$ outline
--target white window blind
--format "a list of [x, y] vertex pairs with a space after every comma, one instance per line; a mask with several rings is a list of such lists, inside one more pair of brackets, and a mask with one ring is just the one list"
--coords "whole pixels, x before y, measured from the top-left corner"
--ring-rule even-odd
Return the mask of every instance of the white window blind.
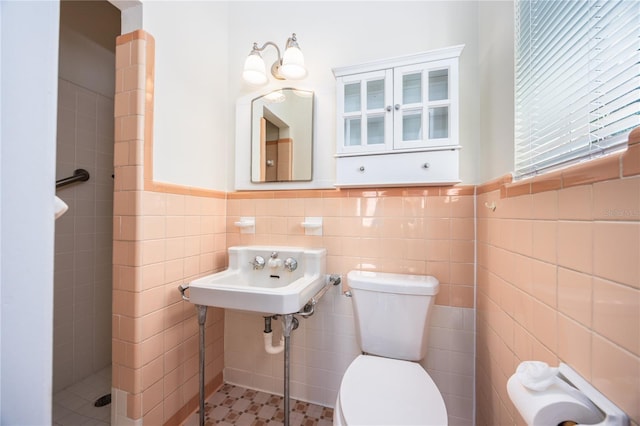
[[629, 130], [640, 125], [640, 0], [571, 0], [516, 0], [516, 45], [515, 178], [523, 178], [625, 147]]

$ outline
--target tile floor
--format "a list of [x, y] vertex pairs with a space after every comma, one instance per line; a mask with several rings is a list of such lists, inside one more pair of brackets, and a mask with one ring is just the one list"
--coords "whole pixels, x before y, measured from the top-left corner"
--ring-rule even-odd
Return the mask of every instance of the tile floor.
[[[225, 384], [205, 402], [205, 424], [209, 426], [216, 425], [277, 426], [283, 424], [284, 414], [284, 404], [283, 397], [229, 384]], [[53, 395], [53, 426], [109, 426], [111, 405], [100, 407], [94, 407], [95, 400], [111, 391], [111, 367], [107, 367], [99, 372]], [[332, 426], [333, 409], [291, 399], [290, 426]], [[182, 426], [198, 426], [200, 413], [196, 412], [184, 422]]]
[[[207, 399], [205, 403], [205, 426], [218, 425], [263, 426], [275, 426], [283, 424], [284, 416], [284, 404], [283, 397], [274, 395], [229, 384], [224, 384], [217, 392]], [[327, 426], [332, 425], [333, 409], [292, 399], [291, 404], [290, 422], [291, 426]], [[197, 411], [184, 422], [182, 426], [197, 426], [199, 422], [199, 412]]]
[[53, 395], [53, 426], [74, 426], [78, 425], [97, 426], [110, 426], [110, 404], [102, 407], [95, 407], [94, 403], [100, 397], [111, 392], [111, 368], [110, 366], [85, 379], [58, 392]]

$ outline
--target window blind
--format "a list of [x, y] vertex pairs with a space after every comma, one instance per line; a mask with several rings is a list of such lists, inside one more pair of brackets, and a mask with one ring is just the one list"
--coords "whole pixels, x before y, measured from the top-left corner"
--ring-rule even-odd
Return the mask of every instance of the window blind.
[[575, 162], [605, 154], [625, 147], [629, 131], [640, 124], [640, 0], [559, 0], [516, 0], [515, 125], [515, 178], [525, 178]]

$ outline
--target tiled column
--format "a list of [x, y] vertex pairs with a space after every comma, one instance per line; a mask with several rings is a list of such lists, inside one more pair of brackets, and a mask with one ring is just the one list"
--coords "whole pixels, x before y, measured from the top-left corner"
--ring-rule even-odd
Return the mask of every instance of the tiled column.
[[[113, 259], [113, 332], [112, 423], [120, 425], [147, 425], [177, 424], [196, 408], [198, 395], [198, 326], [193, 305], [181, 300], [177, 285], [224, 268], [226, 244], [224, 218], [226, 207], [225, 193], [154, 182], [152, 168], [154, 86], [154, 39], [142, 30], [118, 37], [116, 51], [114, 228]], [[207, 320], [206, 381], [210, 392], [222, 382], [223, 354], [223, 312], [210, 307]]]

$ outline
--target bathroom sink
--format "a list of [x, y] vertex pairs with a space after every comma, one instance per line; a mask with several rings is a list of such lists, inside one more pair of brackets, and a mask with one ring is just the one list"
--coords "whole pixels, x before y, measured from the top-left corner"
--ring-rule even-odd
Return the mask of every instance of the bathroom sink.
[[267, 314], [286, 314], [298, 312], [326, 283], [326, 250], [295, 247], [269, 246], [238, 246], [228, 248], [229, 265], [226, 270], [203, 277], [189, 283], [189, 301], [194, 304], [256, 312]]

